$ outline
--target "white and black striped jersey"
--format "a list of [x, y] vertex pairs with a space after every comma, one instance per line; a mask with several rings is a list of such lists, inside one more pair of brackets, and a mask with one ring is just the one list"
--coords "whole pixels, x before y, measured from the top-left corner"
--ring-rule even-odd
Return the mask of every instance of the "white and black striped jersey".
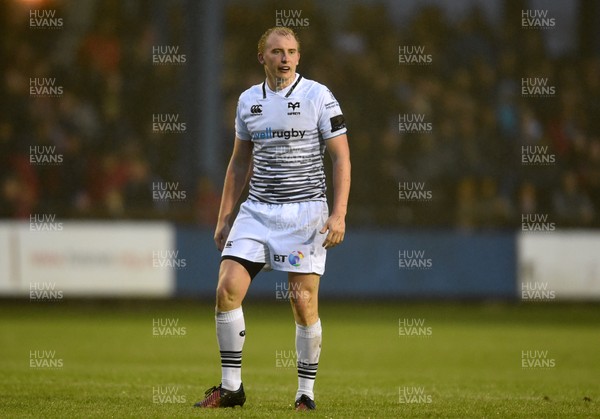
[[289, 203], [316, 200], [325, 200], [326, 185], [323, 163], [323, 157], [327, 140], [346, 133], [345, 121], [339, 104], [329, 89], [320, 83], [306, 79], [296, 73], [296, 79], [290, 86], [277, 92], [272, 91], [266, 82], [253, 86], [241, 94], [239, 99], [235, 123], [236, 136], [241, 140], [253, 142], [253, 172], [250, 182], [249, 199], [269, 203]]

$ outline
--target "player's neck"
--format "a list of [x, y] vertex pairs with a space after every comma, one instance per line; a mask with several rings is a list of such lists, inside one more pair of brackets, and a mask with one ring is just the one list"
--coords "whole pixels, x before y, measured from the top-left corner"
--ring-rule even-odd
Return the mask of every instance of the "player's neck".
[[294, 73], [292, 76], [286, 79], [280, 78], [273, 76], [267, 76], [267, 84], [270, 89], [275, 92], [278, 92], [288, 87], [295, 81], [297, 77], [297, 73]]

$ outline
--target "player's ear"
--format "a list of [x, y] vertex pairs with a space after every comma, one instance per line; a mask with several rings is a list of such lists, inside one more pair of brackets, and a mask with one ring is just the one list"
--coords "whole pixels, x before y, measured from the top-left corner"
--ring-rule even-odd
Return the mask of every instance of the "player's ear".
[[262, 53], [258, 53], [257, 57], [260, 64], [264, 65], [265, 64], [264, 57]]

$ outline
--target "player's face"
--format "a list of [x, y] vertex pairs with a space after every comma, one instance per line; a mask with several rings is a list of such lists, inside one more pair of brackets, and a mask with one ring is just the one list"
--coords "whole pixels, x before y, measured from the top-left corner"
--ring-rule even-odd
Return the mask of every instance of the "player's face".
[[263, 64], [268, 78], [277, 83], [280, 87], [284, 87], [290, 83], [295, 78], [296, 68], [299, 62], [300, 56], [297, 42], [293, 36], [288, 36], [280, 35], [276, 33], [272, 33], [266, 40], [265, 45], [265, 49], [263, 53], [258, 55], [259, 62]]

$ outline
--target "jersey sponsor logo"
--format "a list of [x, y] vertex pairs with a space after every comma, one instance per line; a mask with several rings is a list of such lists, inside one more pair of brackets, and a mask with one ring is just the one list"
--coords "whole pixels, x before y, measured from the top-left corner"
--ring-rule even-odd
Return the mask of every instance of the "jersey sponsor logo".
[[331, 118], [330, 119], [331, 127], [331, 131], [332, 133], [336, 131], [340, 130], [346, 127], [344, 116], [340, 114]]
[[325, 109], [331, 109], [335, 107], [339, 107], [339, 103], [337, 101], [333, 101], [326, 104], [325, 105]]
[[254, 115], [262, 115], [262, 105], [252, 105], [250, 109], [251, 113]]
[[270, 126], [263, 131], [259, 131], [253, 132], [251, 136], [252, 140], [265, 139], [282, 138], [287, 139], [299, 137], [303, 139], [306, 132], [306, 130], [296, 130], [292, 128], [291, 130], [273, 130]]
[[227, 241], [225, 247], [226, 248], [232, 248], [233, 246], [233, 241]]

